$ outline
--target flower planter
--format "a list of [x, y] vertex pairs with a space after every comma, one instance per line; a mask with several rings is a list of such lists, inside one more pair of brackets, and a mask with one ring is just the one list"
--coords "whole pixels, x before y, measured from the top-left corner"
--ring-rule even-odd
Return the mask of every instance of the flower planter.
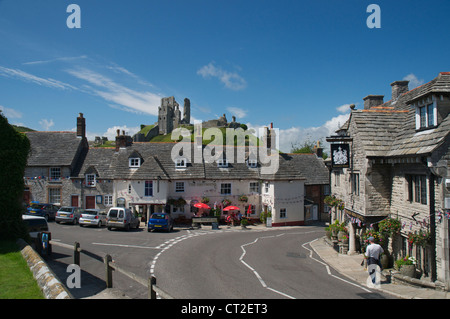
[[403, 276], [408, 276], [412, 278], [415, 278], [416, 266], [414, 265], [402, 265], [400, 269], [400, 274], [405, 275]]

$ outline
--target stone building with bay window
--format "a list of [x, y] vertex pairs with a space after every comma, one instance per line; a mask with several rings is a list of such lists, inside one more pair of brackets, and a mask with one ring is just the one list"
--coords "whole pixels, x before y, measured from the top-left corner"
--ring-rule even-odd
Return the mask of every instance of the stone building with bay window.
[[[448, 289], [450, 284], [449, 234], [450, 178], [450, 72], [441, 72], [435, 79], [412, 90], [408, 89], [408, 81], [396, 81], [392, 83], [392, 99], [384, 103], [384, 97], [379, 95], [369, 95], [364, 98], [364, 109], [358, 111], [353, 107], [348, 121], [337, 131], [337, 135], [328, 137], [327, 141], [335, 145], [349, 145], [349, 165], [346, 167], [334, 166], [331, 172], [331, 194], [344, 202], [344, 209], [333, 211], [332, 220], [347, 221], [350, 236], [349, 253], [355, 252], [357, 238], [368, 228], [377, 228], [377, 224], [387, 217], [399, 219], [401, 226], [400, 235], [396, 236], [390, 247], [391, 261], [407, 255], [416, 257], [421, 278], [433, 282], [438, 286]], [[428, 242], [421, 245], [411, 244], [411, 239], [419, 233], [427, 235]]]

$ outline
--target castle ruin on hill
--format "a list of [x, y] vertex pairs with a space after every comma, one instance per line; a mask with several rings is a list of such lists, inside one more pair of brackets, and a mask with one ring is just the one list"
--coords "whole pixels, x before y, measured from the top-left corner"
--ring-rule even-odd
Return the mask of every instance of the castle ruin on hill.
[[[164, 135], [171, 134], [173, 130], [177, 128], [181, 125], [192, 125], [190, 122], [190, 101], [188, 98], [184, 98], [183, 117], [181, 117], [181, 111], [178, 103], [173, 96], [169, 97], [165, 97], [161, 99], [161, 104], [158, 109], [158, 120], [150, 130], [145, 134], [141, 132], [137, 133], [133, 137], [134, 142], [145, 142], [149, 141], [154, 137], [158, 135]], [[236, 117], [232, 115], [232, 121], [228, 122], [225, 114], [219, 118], [206, 121], [202, 123], [202, 128], [210, 128], [214, 127], [221, 128], [237, 128], [242, 125], [236, 121]], [[145, 127], [147, 125], [141, 125], [141, 128]]]

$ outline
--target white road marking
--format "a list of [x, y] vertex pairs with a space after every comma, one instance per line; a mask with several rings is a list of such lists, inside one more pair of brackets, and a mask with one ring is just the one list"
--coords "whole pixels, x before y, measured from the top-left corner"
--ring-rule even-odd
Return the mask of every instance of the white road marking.
[[311, 241], [302, 245], [302, 247], [311, 252], [309, 257], [319, 263], [325, 266], [328, 274], [330, 276], [340, 280], [349, 284], [357, 287], [367, 292], [371, 293], [373, 292], [365, 288], [364, 287], [349, 281], [332, 274], [328, 265], [325, 263], [313, 257], [313, 250], [310, 249], [306, 247], [305, 246], [319, 239], [315, 239]]
[[102, 243], [91, 243], [94, 245], [111, 246], [121, 247], [132, 248], [152, 249], [160, 249], [162, 248], [156, 247], [143, 246], [131, 245], [120, 244]]

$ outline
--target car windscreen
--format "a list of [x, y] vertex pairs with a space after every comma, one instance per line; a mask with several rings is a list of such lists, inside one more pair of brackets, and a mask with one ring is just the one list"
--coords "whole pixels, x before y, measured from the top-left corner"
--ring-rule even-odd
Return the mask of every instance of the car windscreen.
[[30, 206], [30, 207], [34, 209], [43, 209], [44, 207], [44, 205], [40, 204], [35, 204], [35, 203]]
[[59, 209], [59, 211], [66, 212], [72, 212], [73, 209], [70, 207], [63, 207]]
[[124, 211], [122, 210], [111, 209], [109, 212], [109, 217], [112, 218], [123, 218]]
[[152, 215], [151, 218], [152, 219], [168, 219], [168, 216], [165, 214], [160, 214], [156, 213]]
[[86, 210], [82, 213], [85, 214], [94, 215], [98, 215], [98, 211], [90, 210]]

